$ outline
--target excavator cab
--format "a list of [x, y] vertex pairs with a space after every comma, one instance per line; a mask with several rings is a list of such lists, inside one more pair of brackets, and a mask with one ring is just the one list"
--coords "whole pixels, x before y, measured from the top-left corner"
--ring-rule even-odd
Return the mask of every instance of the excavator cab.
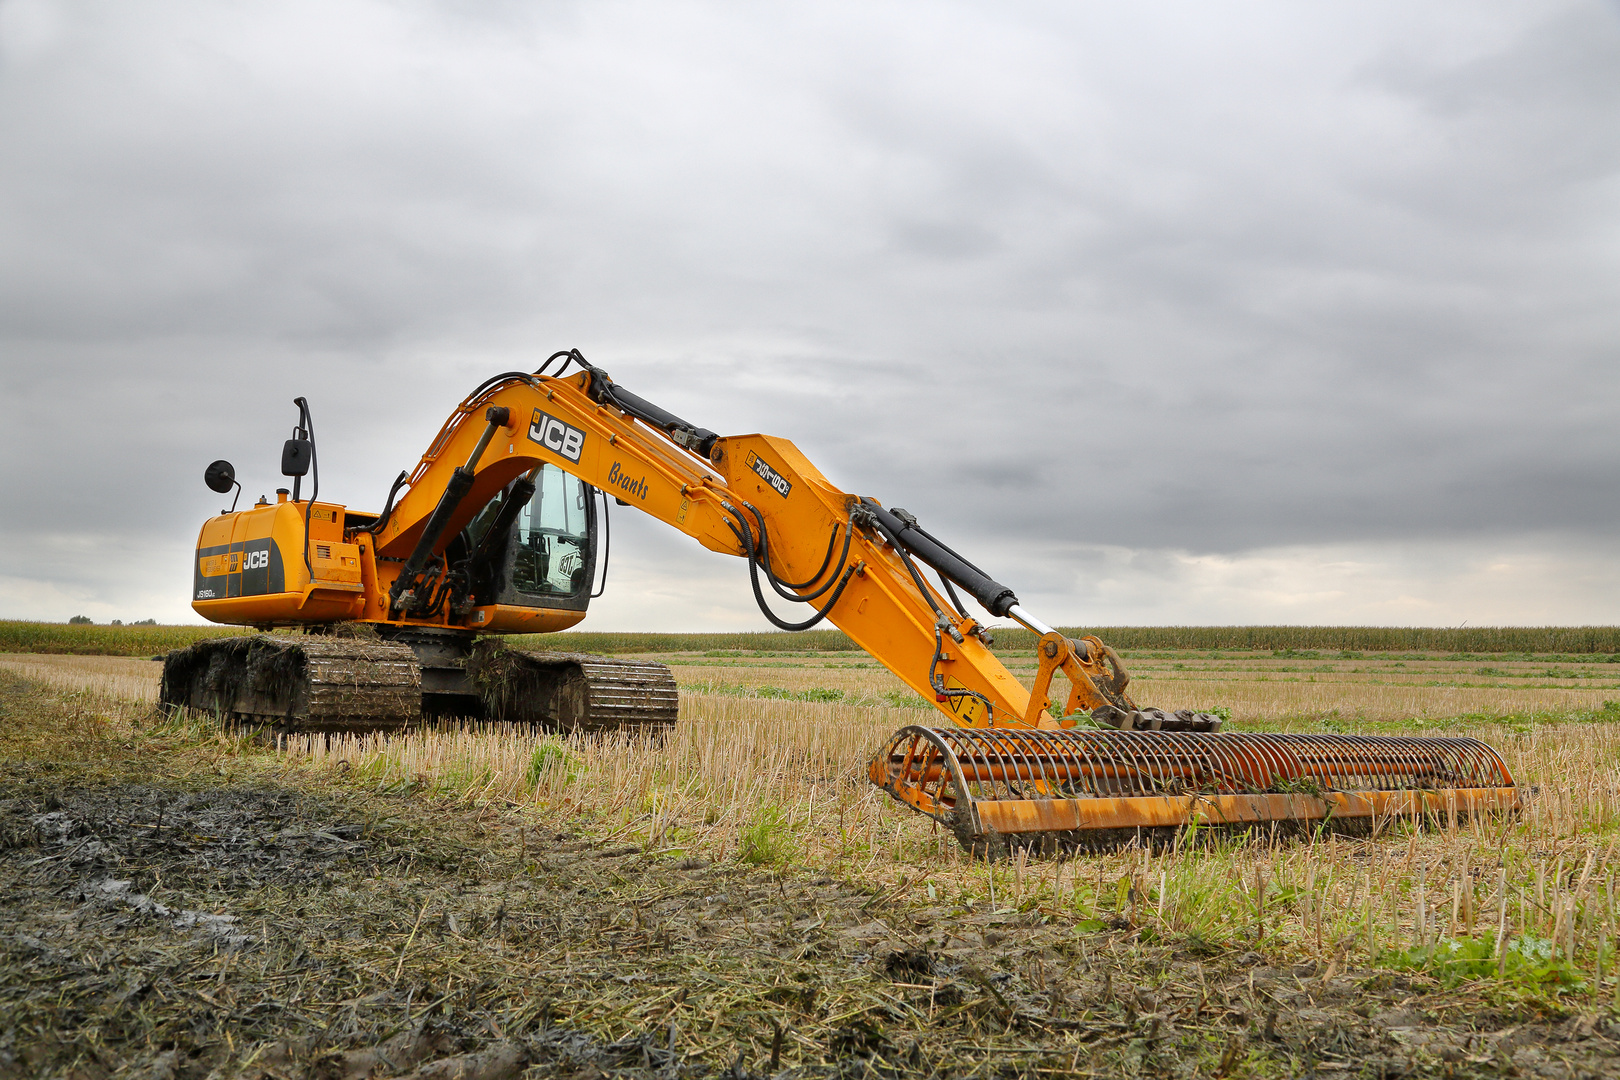
[[[596, 577], [596, 490], [553, 464], [541, 467], [534, 493], [512, 521], [505, 538], [488, 545], [488, 558], [475, 569], [474, 599], [476, 603], [585, 611], [591, 598], [591, 586]], [[478, 550], [498, 515], [505, 491], [489, 503], [469, 525], [462, 539], [466, 551]]]

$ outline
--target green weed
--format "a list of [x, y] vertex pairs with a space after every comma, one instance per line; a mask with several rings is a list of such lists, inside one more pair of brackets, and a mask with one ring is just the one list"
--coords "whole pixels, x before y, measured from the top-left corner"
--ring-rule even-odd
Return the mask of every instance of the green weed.
[[535, 747], [531, 754], [525, 776], [528, 787], [537, 788], [545, 783], [556, 784], [569, 784], [574, 782], [579, 774], [581, 763], [558, 739], [548, 738]]
[[784, 816], [780, 810], [774, 807], [764, 807], [759, 810], [750, 824], [743, 829], [739, 837], [738, 859], [752, 865], [770, 865], [782, 861], [788, 852], [789, 842]]
[[1523, 986], [1573, 989], [1585, 986], [1582, 974], [1560, 955], [1553, 942], [1533, 935], [1521, 935], [1510, 939], [1504, 950], [1505, 958], [1497, 957], [1494, 941], [1487, 938], [1441, 938], [1432, 945], [1387, 951], [1379, 956], [1377, 964], [1391, 969], [1420, 972], [1434, 977], [1449, 989], [1466, 982], [1500, 977]]

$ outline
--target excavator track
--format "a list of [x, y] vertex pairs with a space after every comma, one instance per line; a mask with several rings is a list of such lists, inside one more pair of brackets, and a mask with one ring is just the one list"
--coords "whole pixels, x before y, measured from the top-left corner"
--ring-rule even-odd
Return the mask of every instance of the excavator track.
[[415, 653], [406, 645], [369, 640], [256, 635], [202, 641], [170, 653], [165, 661], [159, 704], [212, 712], [234, 721], [264, 725], [288, 733], [319, 732], [395, 731], [417, 722], [421, 711], [421, 670]]
[[672, 728], [678, 716], [678, 690], [667, 666], [649, 661], [624, 660], [590, 654], [514, 649], [486, 639], [475, 648], [467, 667], [491, 720], [531, 724], [554, 730], [596, 733], [613, 731], [650, 732]]

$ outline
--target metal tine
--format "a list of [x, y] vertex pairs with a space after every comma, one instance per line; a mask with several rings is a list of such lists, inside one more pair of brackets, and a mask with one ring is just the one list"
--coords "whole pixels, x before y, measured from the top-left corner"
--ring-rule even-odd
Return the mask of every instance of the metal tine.
[[1025, 732], [1020, 742], [1020, 752], [1027, 762], [1030, 773], [1029, 782], [1035, 792], [1050, 798], [1052, 794], [1048, 776], [1045, 751], [1046, 747], [1040, 730]]
[[1095, 752], [1092, 744], [1082, 732], [1066, 731], [1059, 737], [1055, 737], [1053, 741], [1058, 744], [1059, 755], [1071, 774], [1067, 777], [1068, 793], [1071, 797], [1096, 797], [1107, 792], [1106, 779], [1107, 761]]
[[[953, 745], [961, 746], [957, 753], [959, 760], [977, 762], [987, 759], [989, 748], [984, 744], [983, 733], [975, 729], [953, 733]], [[987, 770], [975, 768], [972, 778], [968, 783], [973, 798], [980, 798], [986, 796], [993, 798], [999, 797], [993, 781], [987, 779]]]
[[1408, 745], [1396, 738], [1391, 738], [1381, 744], [1387, 748], [1390, 770], [1382, 775], [1394, 781], [1392, 786], [1409, 789], [1417, 785], [1423, 776], [1428, 762], [1420, 747]]
[[1148, 749], [1152, 756], [1156, 794], [1169, 794], [1182, 788], [1179, 764], [1186, 756], [1181, 752], [1180, 739], [1174, 733], [1152, 732], [1155, 737]]
[[975, 778], [973, 782], [978, 786], [979, 792], [992, 798], [1003, 798], [995, 768], [989, 767], [1001, 762], [999, 743], [990, 733], [975, 729], [970, 732], [963, 732], [963, 741], [971, 750], [971, 760], [982, 766], [974, 770]]
[[1013, 776], [1019, 783], [1029, 785], [1039, 792], [1044, 778], [1044, 770], [1039, 763], [1038, 753], [1031, 753], [1031, 744], [1039, 732], [1019, 731], [1019, 738], [1015, 740], [1012, 749], [1016, 764]]
[[1132, 765], [1137, 772], [1133, 779], [1135, 783], [1135, 791], [1139, 794], [1159, 794], [1152, 790], [1151, 784], [1143, 784], [1144, 775], [1150, 781], [1152, 775], [1148, 763], [1142, 754], [1143, 742], [1134, 738], [1127, 741], [1122, 741], [1118, 744], [1127, 750]]
[[990, 767], [999, 761], [999, 743], [990, 732], [973, 729], [961, 731], [961, 740], [969, 751], [967, 755], [959, 754], [960, 759], [973, 761], [977, 766], [974, 771], [974, 779], [969, 785], [977, 788], [975, 798], [987, 796], [992, 799], [1003, 798], [999, 782], [995, 777], [995, 770]]
[[1219, 744], [1204, 738], [1198, 737], [1181, 740], [1182, 751], [1185, 756], [1186, 768], [1189, 775], [1185, 778], [1184, 785], [1189, 793], [1201, 791], [1209, 785], [1210, 777], [1218, 773], [1218, 767], [1212, 756], [1211, 750]]
[[1198, 765], [1197, 786], [1200, 791], [1212, 788], [1217, 790], [1231, 786], [1228, 781], [1232, 771], [1228, 748], [1230, 744], [1198, 735], [1194, 741], [1198, 749]]
[[1102, 750], [1106, 753], [1109, 772], [1098, 776], [1097, 780], [1105, 782], [1111, 794], [1123, 795], [1135, 790], [1136, 784], [1134, 764], [1118, 742], [1114, 733], [1092, 733], [1088, 738], [1089, 745]]
[[1344, 736], [1334, 736], [1345, 744], [1347, 749], [1341, 771], [1343, 782], [1346, 786], [1358, 789], [1389, 789], [1406, 784], [1399, 772], [1393, 772], [1387, 768], [1377, 768], [1376, 755], [1368, 751], [1376, 751], [1378, 756], [1386, 754], [1387, 750], [1380, 738], [1369, 737], [1370, 741], [1362, 744], [1358, 753], [1357, 745]]
[[1321, 767], [1315, 773], [1319, 781], [1329, 790], [1339, 788], [1342, 780], [1346, 776], [1349, 763], [1340, 751], [1340, 744], [1334, 735], [1325, 735], [1312, 745], [1310, 756], [1300, 755], [1303, 763], [1309, 765], [1320, 762]]
[[[900, 766], [901, 775], [910, 777], [915, 774], [912, 769], [919, 745], [930, 746], [919, 733], [913, 732], [910, 737]], [[904, 739], [904, 730], [900, 737]]]
[[1078, 778], [1085, 793], [1092, 797], [1117, 795], [1125, 791], [1125, 780], [1121, 774], [1123, 766], [1111, 743], [1099, 732], [1086, 731], [1074, 734], [1075, 747], [1073, 753], [1077, 763], [1084, 763], [1089, 766]]
[[1393, 753], [1413, 766], [1405, 778], [1407, 788], [1420, 786], [1419, 782], [1425, 778], [1425, 774], [1433, 771], [1432, 759], [1429, 758], [1427, 748], [1416, 742], [1416, 740], [1396, 737], [1391, 739], [1395, 748]]
[[938, 759], [939, 767], [933, 790], [930, 794], [936, 806], [954, 808], [957, 801], [957, 795], [954, 791], [953, 777], [940, 749], [932, 743], [928, 741], [926, 755], [921, 766], [921, 776], [926, 777], [934, 768], [935, 759]]
[[1140, 739], [1130, 744], [1141, 764], [1143, 794], [1163, 795], [1164, 770], [1160, 766], [1159, 744], [1163, 733], [1147, 731], [1139, 733]]
[[1139, 788], [1143, 794], [1163, 795], [1171, 781], [1179, 781], [1177, 764], [1183, 762], [1185, 755], [1176, 753], [1179, 744], [1184, 741], [1181, 734], [1148, 731], [1141, 733], [1119, 733], [1115, 736], [1122, 744], [1138, 752], [1143, 764], [1143, 777], [1147, 782]]
[[1342, 760], [1335, 751], [1337, 744], [1335, 736], [1310, 736], [1301, 743], [1306, 752], [1299, 755], [1302, 767], [1311, 775], [1320, 781], [1327, 781], [1329, 786], [1337, 786], [1339, 781], [1356, 775], [1363, 779], [1355, 786], [1364, 789], [1368, 787], [1385, 788], [1393, 778], [1398, 786], [1405, 771], [1400, 762], [1396, 762], [1394, 768], [1383, 767], [1386, 763], [1380, 759], [1385, 752], [1385, 744], [1376, 736], [1369, 748], [1378, 751], [1372, 754], [1362, 753], [1359, 760]]
[[1030, 784], [1038, 792], [1041, 776], [1036, 757], [1029, 752], [1030, 732], [1020, 732], [1021, 737], [1015, 742], [1015, 753], [1019, 762], [1017, 775], [1022, 783]]
[[1034, 787], [1037, 781], [1036, 771], [1038, 767], [1029, 751], [1029, 733], [1020, 731], [1020, 737], [1014, 741], [1011, 750], [1015, 763], [1013, 775], [1009, 779], [1009, 785], [1017, 792], [1019, 784]]
[[958, 756], [965, 761], [971, 761], [975, 764], [973, 785], [977, 787], [976, 797], [987, 795], [992, 798], [1002, 797], [992, 766], [998, 762], [998, 744], [989, 732], [974, 730], [961, 732], [961, 741], [970, 753]]
[[1220, 745], [1220, 749], [1227, 752], [1219, 755], [1222, 761], [1225, 784], [1220, 785], [1230, 790], [1239, 790], [1246, 786], [1254, 786], [1254, 781], [1267, 772], [1263, 760], [1256, 751], [1257, 743], [1245, 738]]
[[1414, 777], [1407, 760], [1408, 756], [1398, 744], [1393, 744], [1382, 737], [1371, 737], [1360, 753], [1353, 756], [1347, 767], [1347, 781], [1362, 789], [1391, 790], [1409, 788]]
[[1236, 788], [1243, 775], [1252, 769], [1248, 748], [1240, 741], [1235, 740], [1222, 743], [1207, 742], [1209, 776], [1205, 786], [1212, 786], [1217, 790], [1231, 790]]
[[925, 750], [917, 760], [913, 777], [909, 778], [913, 784], [921, 788], [924, 794], [932, 799], [935, 806], [942, 809], [954, 804], [954, 798], [949, 792], [951, 785], [951, 776], [945, 762], [940, 761], [940, 766], [930, 788], [929, 775], [935, 773], [935, 759], [940, 757], [939, 748], [929, 740], [922, 740], [920, 734], [918, 738], [925, 743]]
[[1273, 772], [1268, 783], [1262, 786], [1262, 790], [1272, 788], [1279, 779], [1286, 778], [1295, 780], [1304, 778], [1307, 773], [1300, 759], [1294, 736], [1267, 733], [1265, 746], [1273, 758]]
[[1338, 789], [1353, 772], [1354, 763], [1352, 756], [1341, 752], [1341, 736], [1323, 735], [1312, 739], [1308, 746], [1308, 752], [1297, 754], [1301, 762], [1322, 785], [1329, 789]]
[[1081, 766], [1081, 778], [1093, 796], [1122, 794], [1125, 790], [1128, 779], [1129, 763], [1122, 760], [1109, 736], [1113, 733], [1086, 731], [1073, 733], [1076, 745], [1073, 755], [1077, 764]]
[[1154, 785], [1155, 774], [1150, 760], [1146, 752], [1151, 742], [1151, 733], [1131, 733], [1147, 735], [1146, 739], [1132, 738], [1117, 741], [1119, 745], [1128, 751], [1135, 773], [1132, 777], [1135, 793], [1145, 795], [1159, 794]]
[[1234, 791], [1269, 783], [1275, 771], [1264, 734], [1244, 735], [1241, 741], [1234, 740], [1230, 746], [1236, 759], [1234, 763]]
[[[982, 748], [977, 745], [977, 730], [959, 729], [945, 732], [947, 739], [959, 761], [975, 761], [982, 757]], [[980, 777], [980, 770], [975, 770], [973, 778], [966, 781], [968, 789], [967, 796], [971, 799], [978, 799], [985, 795], [996, 797], [995, 789]]]
[[1065, 776], [1077, 774], [1085, 764], [1073, 754], [1068, 740], [1053, 732], [1041, 732], [1041, 738], [1043, 760], [1050, 787], [1055, 795], [1064, 791]]
[[1069, 773], [1067, 780], [1070, 795], [1076, 797], [1093, 797], [1103, 794], [1108, 790], [1105, 783], [1107, 760], [1094, 751], [1091, 745], [1078, 733], [1070, 731], [1055, 739], [1059, 747], [1062, 761], [1067, 765]]

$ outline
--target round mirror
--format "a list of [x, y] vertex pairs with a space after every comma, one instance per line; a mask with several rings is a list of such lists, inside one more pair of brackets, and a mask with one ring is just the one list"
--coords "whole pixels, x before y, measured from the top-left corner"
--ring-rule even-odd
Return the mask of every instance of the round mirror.
[[228, 493], [235, 484], [234, 468], [230, 462], [222, 459], [211, 463], [205, 471], [204, 481], [210, 489], [221, 494]]

